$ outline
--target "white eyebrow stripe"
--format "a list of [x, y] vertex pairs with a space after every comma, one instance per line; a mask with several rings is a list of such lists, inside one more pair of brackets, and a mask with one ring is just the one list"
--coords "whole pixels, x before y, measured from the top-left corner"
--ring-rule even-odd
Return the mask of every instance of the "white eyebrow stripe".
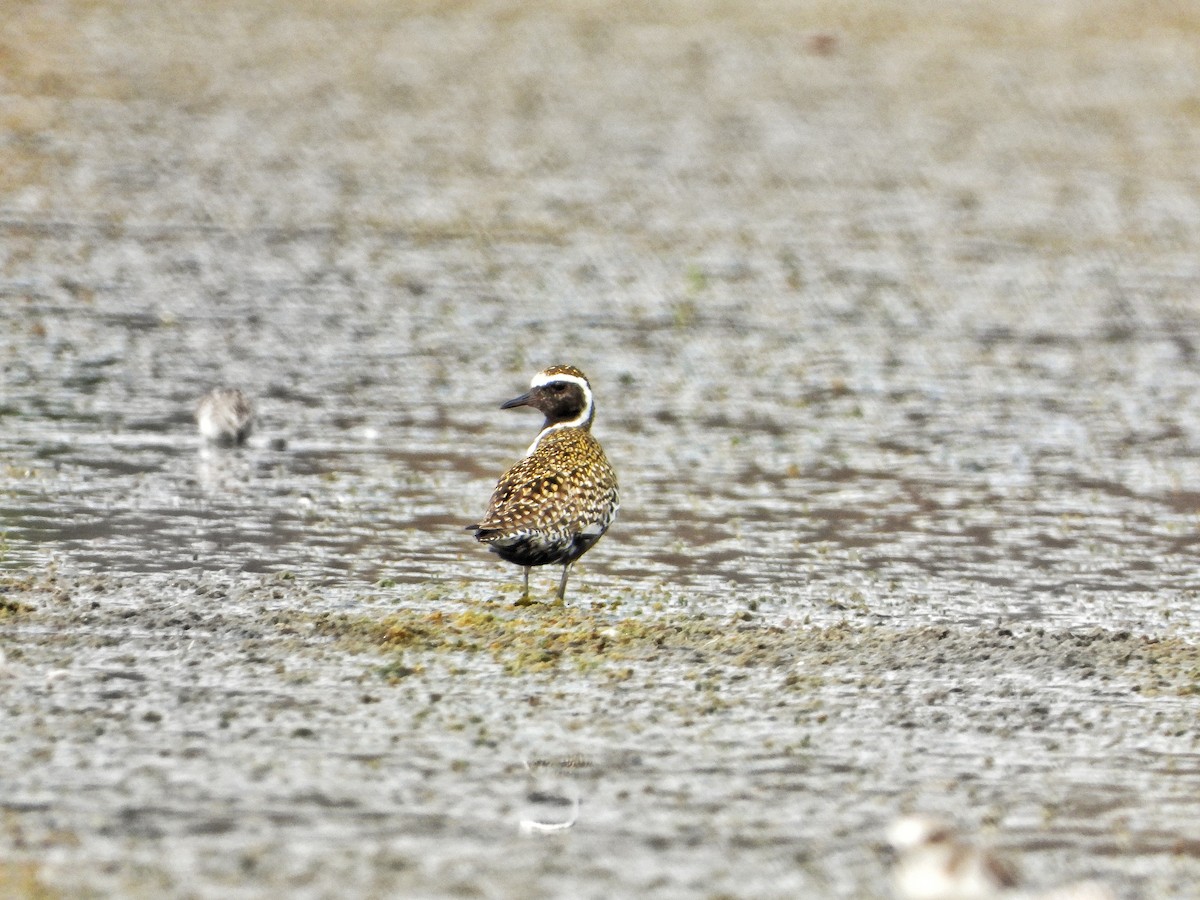
[[586, 380], [577, 376], [565, 373], [553, 374], [549, 374], [545, 372], [539, 372], [531, 380], [530, 387], [534, 388], [542, 386], [558, 381], [563, 381], [575, 383], [584, 389], [585, 393], [590, 397], [591, 393], [590, 388]]

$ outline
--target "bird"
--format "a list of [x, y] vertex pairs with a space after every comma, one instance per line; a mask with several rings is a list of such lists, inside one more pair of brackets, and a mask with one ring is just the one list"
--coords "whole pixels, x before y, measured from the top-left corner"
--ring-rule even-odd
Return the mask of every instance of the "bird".
[[236, 388], [220, 387], [210, 391], [198, 401], [195, 411], [195, 416], [200, 433], [208, 442], [221, 446], [238, 446], [244, 443], [253, 429], [254, 419], [254, 407], [242, 391]]
[[596, 412], [591, 385], [582, 371], [570, 365], [553, 365], [535, 374], [527, 392], [500, 405], [501, 410], [529, 406], [545, 415], [543, 426], [523, 457], [498, 480], [483, 518], [466, 528], [475, 532], [475, 538], [506, 561], [524, 567], [523, 603], [529, 603], [529, 575], [531, 567], [558, 563], [564, 567], [556, 600], [563, 605], [570, 567], [605, 534], [619, 510], [619, 495], [616, 475], [591, 429]]
[[892, 874], [894, 892], [898, 900], [1116, 900], [1115, 895], [1106, 885], [1096, 881], [1079, 881], [1046, 890], [1019, 888], [1017, 870], [1008, 860], [962, 839], [947, 822], [931, 816], [909, 815], [894, 821], [887, 831], [888, 842], [898, 855]]
[[887, 830], [887, 841], [899, 856], [892, 871], [895, 895], [902, 900], [987, 900], [1004, 896], [1006, 892], [1016, 887], [1018, 880], [1016, 871], [1009, 862], [987, 851], [962, 841], [949, 824], [940, 819], [922, 815], [910, 815], [896, 820]]

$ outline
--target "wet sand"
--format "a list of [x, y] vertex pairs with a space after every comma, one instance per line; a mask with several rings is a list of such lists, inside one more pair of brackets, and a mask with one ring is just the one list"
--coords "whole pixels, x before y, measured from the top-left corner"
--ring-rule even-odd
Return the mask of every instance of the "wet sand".
[[[901, 812], [933, 809], [1017, 859], [1033, 887], [1098, 877], [1123, 898], [1188, 897], [1200, 880], [1198, 658], [1200, 219], [1200, 16], [1131, 4], [1004, 5], [820, 4], [752, 12], [663, 2], [620, 16], [608, 4], [425, 4], [413, 9], [363, 2], [336, 6], [30, 4], [7, 12], [0, 122], [0, 696], [0, 892], [22, 897], [889, 897], [882, 831]], [[597, 433], [622, 480], [622, 516], [572, 576], [568, 608], [516, 607], [520, 571], [489, 556], [462, 529], [536, 430], [536, 416], [496, 409], [544, 365], [561, 360], [584, 368], [598, 393]], [[196, 399], [214, 384], [236, 384], [256, 398], [261, 418], [247, 448], [201, 448], [190, 414]], [[549, 600], [557, 573], [541, 571], [533, 588]], [[572, 826], [530, 835], [528, 821]]]

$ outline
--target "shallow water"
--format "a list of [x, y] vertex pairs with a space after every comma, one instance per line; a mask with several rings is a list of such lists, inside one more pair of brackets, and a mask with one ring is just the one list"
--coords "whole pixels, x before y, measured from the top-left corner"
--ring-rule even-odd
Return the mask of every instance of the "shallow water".
[[[604, 591], [655, 583], [718, 610], [751, 599], [797, 614], [845, 608], [956, 621], [1052, 620], [1120, 623], [1127, 605], [1194, 611], [1198, 466], [1193, 451], [1200, 427], [1188, 390], [1195, 371], [1177, 352], [1176, 334], [1088, 335], [1064, 321], [1060, 335], [969, 333], [937, 341], [935, 361], [902, 343], [910, 359], [894, 358], [898, 337], [875, 322], [810, 332], [799, 308], [780, 323], [780, 303], [709, 300], [685, 322], [651, 322], [634, 339], [628, 313], [593, 314], [580, 326], [570, 358], [559, 349], [519, 366], [496, 359], [537, 331], [537, 316], [568, 317], [567, 300], [378, 298], [334, 315], [336, 297], [280, 299], [243, 335], [219, 306], [202, 315], [163, 299], [135, 316], [116, 314], [131, 303], [125, 294], [80, 305], [9, 304], [9, 356], [21, 377], [10, 380], [5, 436], [10, 475], [3, 511], [12, 560], [60, 553], [81, 567], [121, 573], [193, 570], [291, 572], [324, 582], [474, 583], [486, 591], [517, 573], [482, 554], [460, 527], [481, 509], [497, 474], [517, 457], [538, 426], [533, 416], [499, 411], [497, 402], [522, 391], [530, 368], [563, 357], [590, 367], [601, 407], [596, 428], [621, 476], [625, 499], [619, 525], [586, 560], [578, 579]], [[193, 399], [214, 381], [235, 381], [254, 395], [261, 420], [249, 447], [230, 452], [202, 446], [189, 417]], [[847, 355], [852, 345], [861, 367], [846, 358], [822, 373], [813, 360]], [[202, 362], [219, 348], [226, 372]], [[1154, 384], [1154, 394], [1132, 399], [1140, 384]], [[420, 348], [399, 337], [420, 334]]]
[[[1024, 29], [980, 4], [977, 27], [931, 18], [915, 30], [787, 8], [768, 24], [751, 14], [673, 9], [626, 22], [559, 10], [281, 10], [258, 17], [216, 3], [213, 15], [136, 8], [148, 49], [128, 55], [123, 9], [90, 8], [72, 25], [26, 10], [12, 26], [43, 54], [22, 64], [4, 146], [11, 191], [0, 203], [0, 563], [33, 581], [4, 593], [31, 606], [0, 621], [6, 755], [2, 856], [63, 896], [887, 896], [886, 865], [876, 850], [888, 820], [913, 807], [941, 810], [1022, 859], [1034, 885], [1095, 874], [1125, 897], [1181, 897], [1200, 879], [1195, 674], [1200, 508], [1200, 334], [1195, 43], [1186, 20], [1114, 40], [1068, 16]], [[568, 598], [615, 636], [625, 622], [724, 623], [705, 639], [522, 670], [506, 651], [389, 650], [336, 633], [330, 615], [377, 623], [396, 611], [514, 616], [520, 571], [493, 558], [463, 530], [538, 429], [534, 413], [497, 407], [555, 361], [583, 367], [596, 389], [598, 434], [622, 481], [621, 516], [573, 574]], [[260, 409], [249, 446], [225, 452], [201, 445], [191, 414], [198, 396], [217, 383], [243, 387]], [[521, 821], [563, 822], [564, 833], [521, 834]], [[533, 588], [550, 598], [558, 573], [541, 571]]]

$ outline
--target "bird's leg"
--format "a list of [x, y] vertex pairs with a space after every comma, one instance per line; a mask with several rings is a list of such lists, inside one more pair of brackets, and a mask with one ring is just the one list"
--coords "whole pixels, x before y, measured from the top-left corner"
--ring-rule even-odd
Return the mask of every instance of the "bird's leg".
[[563, 573], [557, 595], [557, 604], [562, 606], [565, 602], [565, 592], [571, 563], [564, 564]]
[[523, 593], [520, 599], [517, 600], [514, 605], [517, 607], [525, 607], [533, 604], [530, 595], [529, 584], [530, 566], [523, 566]]

